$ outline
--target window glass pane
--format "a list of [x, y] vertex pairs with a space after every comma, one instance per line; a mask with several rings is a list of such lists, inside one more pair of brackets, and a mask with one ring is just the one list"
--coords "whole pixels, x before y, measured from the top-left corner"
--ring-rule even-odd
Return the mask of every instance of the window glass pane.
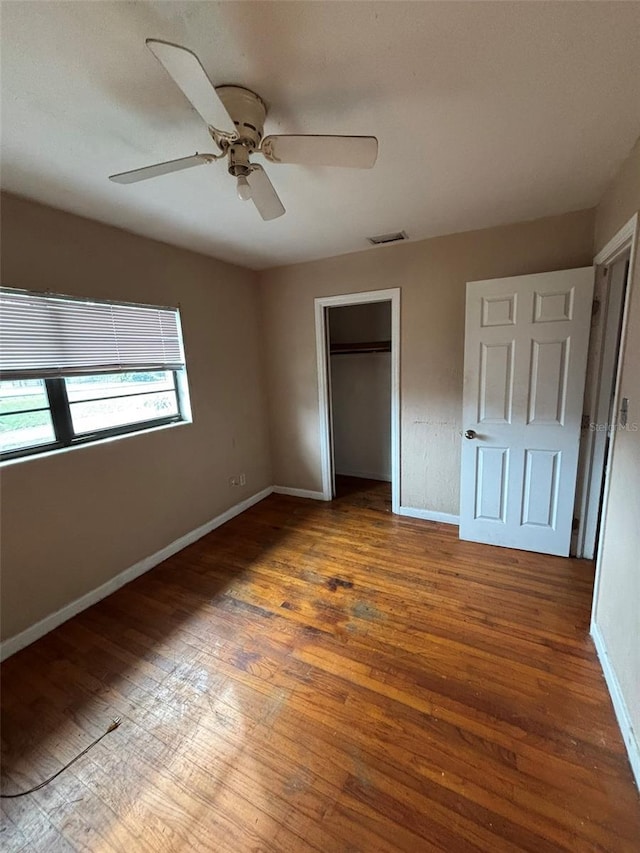
[[75, 402], [70, 404], [73, 428], [76, 435], [128, 425], [138, 422], [164, 418], [174, 416], [179, 413], [175, 390], [138, 395], [94, 400], [86, 402]]
[[0, 451], [4, 452], [41, 445], [55, 441], [55, 434], [52, 425], [50, 411], [32, 411], [19, 414], [0, 414]]
[[73, 402], [133, 394], [174, 390], [173, 375], [171, 371], [154, 371], [150, 372], [131, 372], [67, 378], [65, 382], [69, 401]]
[[31, 380], [12, 380], [0, 382], [0, 414], [42, 408], [48, 408], [49, 405], [44, 380], [39, 379]]

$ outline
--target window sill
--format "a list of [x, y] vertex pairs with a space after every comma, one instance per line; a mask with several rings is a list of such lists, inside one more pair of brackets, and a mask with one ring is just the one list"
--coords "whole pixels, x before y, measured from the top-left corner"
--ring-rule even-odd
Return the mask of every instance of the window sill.
[[192, 419], [186, 419], [175, 422], [109, 436], [99, 439], [83, 442], [70, 446], [51, 449], [44, 449], [40, 452], [34, 451], [26, 455], [0, 461], [0, 469], [14, 465], [26, 463], [80, 450], [84, 450], [101, 445], [165, 430], [191, 425]]

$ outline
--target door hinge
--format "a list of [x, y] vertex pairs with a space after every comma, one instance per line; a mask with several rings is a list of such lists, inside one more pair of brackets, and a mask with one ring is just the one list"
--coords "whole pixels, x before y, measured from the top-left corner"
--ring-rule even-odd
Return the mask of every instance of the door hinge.
[[586, 414], [583, 414], [581, 420], [581, 430], [584, 430], [589, 428], [590, 424], [590, 415]]
[[599, 298], [595, 298], [592, 303], [592, 318], [596, 318], [599, 314], [601, 307], [601, 301]]
[[579, 529], [579, 526], [580, 522], [578, 518], [574, 517], [572, 520], [572, 531], [575, 531]]
[[623, 396], [621, 403], [619, 411], [619, 418], [618, 418], [620, 427], [626, 428], [628, 421], [629, 398]]

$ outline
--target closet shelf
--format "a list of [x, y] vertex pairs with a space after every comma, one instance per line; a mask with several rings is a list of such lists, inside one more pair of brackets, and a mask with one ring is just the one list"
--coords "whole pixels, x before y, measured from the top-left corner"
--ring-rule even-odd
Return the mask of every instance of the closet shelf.
[[370, 353], [379, 352], [391, 352], [391, 340], [384, 341], [349, 343], [334, 343], [330, 345], [330, 355], [339, 354]]

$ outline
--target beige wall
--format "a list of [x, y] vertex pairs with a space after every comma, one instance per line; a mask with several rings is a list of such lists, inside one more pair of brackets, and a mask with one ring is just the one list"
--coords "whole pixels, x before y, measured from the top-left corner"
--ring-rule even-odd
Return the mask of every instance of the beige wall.
[[320, 438], [314, 316], [314, 297], [394, 287], [401, 287], [401, 504], [406, 506], [457, 514], [459, 505], [459, 460], [461, 421], [465, 285], [467, 281], [584, 266], [592, 262], [594, 212], [589, 210], [509, 226], [464, 233], [268, 270], [260, 274], [265, 334], [274, 480], [279, 485], [320, 491], [321, 487]]
[[[180, 305], [194, 423], [5, 465], [0, 472], [2, 507], [2, 637], [10, 637], [208, 521], [232, 505], [271, 484], [264, 388], [261, 372], [259, 308], [255, 273], [20, 199], [5, 195], [2, 200], [2, 281], [4, 285], [110, 299]], [[246, 472], [247, 487], [229, 489], [228, 476]]]
[[335, 473], [391, 481], [391, 354], [387, 352], [374, 353], [356, 353], [331, 355], [331, 379]]
[[[620, 383], [620, 397], [629, 397], [629, 424], [637, 430], [621, 430], [616, 433], [612, 454], [609, 499], [603, 524], [598, 593], [595, 610], [595, 620], [603, 637], [611, 664], [618, 679], [637, 739], [640, 732], [640, 436], [640, 259], [637, 248], [631, 285], [628, 320]], [[640, 140], [623, 166], [597, 209], [596, 220], [596, 251], [600, 250], [611, 238], [640, 208]]]
[[378, 341], [387, 341], [391, 339], [391, 301], [383, 301], [351, 305], [346, 305], [329, 308], [329, 337], [331, 343], [358, 343]]

